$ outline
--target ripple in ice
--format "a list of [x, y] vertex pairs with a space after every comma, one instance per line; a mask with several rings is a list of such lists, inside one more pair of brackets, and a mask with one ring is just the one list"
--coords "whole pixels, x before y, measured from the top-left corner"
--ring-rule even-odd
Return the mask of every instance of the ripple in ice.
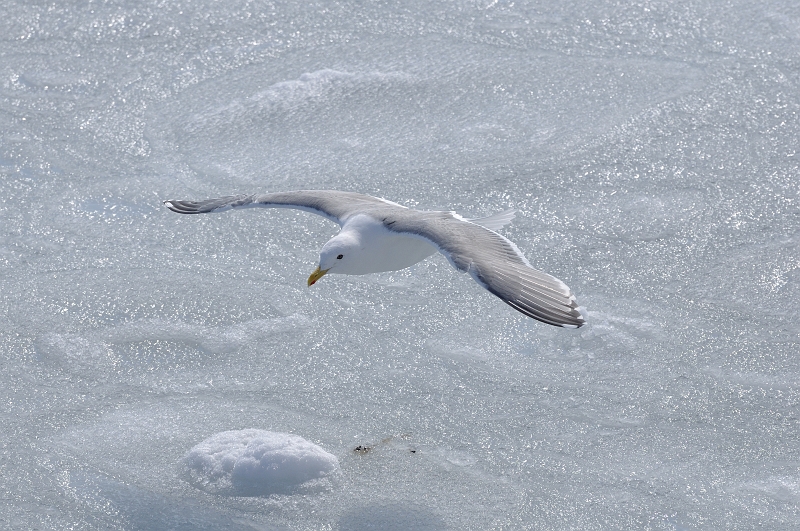
[[216, 434], [193, 447], [183, 458], [184, 478], [199, 489], [214, 494], [234, 496], [267, 496], [273, 494], [289, 494], [321, 490], [328, 486], [331, 477], [339, 468], [337, 458], [320, 447], [297, 435], [253, 429], [227, 431]]

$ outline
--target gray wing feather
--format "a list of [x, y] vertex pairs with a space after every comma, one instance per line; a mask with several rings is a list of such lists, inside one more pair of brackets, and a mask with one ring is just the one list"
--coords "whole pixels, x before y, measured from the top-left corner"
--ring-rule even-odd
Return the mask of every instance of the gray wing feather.
[[552, 325], [567, 327], [580, 327], [586, 322], [578, 310], [574, 295], [564, 283], [552, 276], [532, 268], [516, 246], [504, 237], [484, 227], [455, 217], [451, 212], [427, 212], [422, 215], [416, 211], [394, 213], [383, 221], [388, 230], [413, 234], [427, 240], [436, 246], [458, 270], [469, 273], [482, 286], [508, 304], [525, 315]]
[[358, 193], [326, 190], [306, 190], [302, 191], [280, 192], [263, 194], [227, 196], [218, 198], [199, 201], [168, 200], [163, 203], [174, 212], [185, 214], [215, 213], [237, 208], [290, 208], [304, 210], [321, 215], [342, 225], [349, 216], [366, 208], [379, 206], [386, 207], [389, 203], [381, 199]]

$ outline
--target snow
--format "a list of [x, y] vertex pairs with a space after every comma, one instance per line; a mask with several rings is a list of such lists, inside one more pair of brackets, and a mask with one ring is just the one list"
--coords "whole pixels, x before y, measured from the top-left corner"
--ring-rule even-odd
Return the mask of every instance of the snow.
[[216, 494], [252, 496], [263, 496], [278, 493], [292, 493], [309, 486], [321, 487], [319, 480], [334, 473], [338, 468], [338, 459], [317, 445], [296, 435], [252, 429], [217, 433], [192, 448], [183, 459], [186, 477], [189, 482], [204, 491]]
[[[176, 1], [34, 2], [8, 0], [0, 20], [0, 495], [0, 529], [752, 529], [793, 530], [800, 527], [798, 406], [800, 402], [800, 185], [797, 148], [800, 143], [800, 16], [795, 2], [723, 0], [360, 2]], [[467, 219], [515, 209], [514, 221], [500, 230], [536, 265], [572, 288], [588, 322], [578, 330], [555, 329], [519, 315], [436, 255], [409, 270], [361, 277], [326, 277], [309, 289], [305, 282], [336, 225], [305, 212], [255, 210], [181, 217], [164, 209], [161, 201], [306, 188], [352, 189], [417, 208], [454, 210]], [[339, 461], [338, 473], [279, 492], [239, 496], [225, 474], [186, 482], [186, 453], [216, 433], [266, 429], [311, 440]]]

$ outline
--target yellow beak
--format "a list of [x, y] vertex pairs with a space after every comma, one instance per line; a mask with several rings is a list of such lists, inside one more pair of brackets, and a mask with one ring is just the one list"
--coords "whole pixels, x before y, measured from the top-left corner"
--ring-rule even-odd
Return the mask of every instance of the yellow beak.
[[315, 283], [327, 273], [328, 269], [322, 270], [318, 266], [315, 271], [309, 276], [308, 281], [308, 285], [309, 287]]

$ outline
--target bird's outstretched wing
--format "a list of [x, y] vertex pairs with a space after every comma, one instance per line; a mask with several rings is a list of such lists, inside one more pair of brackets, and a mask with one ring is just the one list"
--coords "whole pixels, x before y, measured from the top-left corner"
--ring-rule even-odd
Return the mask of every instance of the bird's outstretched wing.
[[290, 208], [308, 211], [325, 217], [342, 225], [351, 215], [373, 207], [384, 207], [406, 208], [388, 201], [359, 193], [327, 190], [305, 190], [301, 191], [279, 192], [263, 194], [228, 196], [200, 201], [167, 200], [163, 203], [172, 211], [183, 214], [195, 214], [220, 212], [236, 208], [252, 208], [256, 207], [273, 208]]
[[441, 212], [396, 211], [383, 220], [384, 225], [390, 230], [424, 238], [438, 248], [458, 270], [469, 273], [480, 285], [523, 314], [549, 324], [564, 327], [580, 327], [586, 322], [578, 309], [575, 297], [567, 286], [556, 278], [533, 268], [514, 244], [504, 237], [486, 228], [459, 218], [452, 213]]
[[270, 208], [291, 208], [309, 211], [326, 217], [342, 225], [354, 214], [367, 213], [382, 221], [387, 229], [423, 238], [434, 245], [458, 270], [469, 273], [480, 285], [523, 314], [552, 325], [567, 327], [581, 327], [585, 320], [578, 310], [574, 295], [564, 283], [554, 277], [533, 268], [513, 243], [496, 232], [478, 224], [482, 222], [492, 227], [501, 226], [509, 221], [512, 216], [510, 212], [471, 222], [448, 212], [423, 212], [412, 210], [382, 199], [351, 192], [310, 190], [252, 195], [229, 196], [201, 201], [168, 200], [164, 203], [172, 211], [184, 214], [193, 214], [219, 212], [235, 208], [265, 207]]

